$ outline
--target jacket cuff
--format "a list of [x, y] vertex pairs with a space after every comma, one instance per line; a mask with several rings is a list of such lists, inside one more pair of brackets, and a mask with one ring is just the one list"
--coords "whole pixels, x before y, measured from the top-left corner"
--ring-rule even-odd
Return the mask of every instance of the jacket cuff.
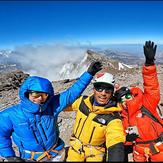
[[144, 64], [142, 72], [144, 75], [148, 75], [156, 72], [156, 65], [146, 66]]

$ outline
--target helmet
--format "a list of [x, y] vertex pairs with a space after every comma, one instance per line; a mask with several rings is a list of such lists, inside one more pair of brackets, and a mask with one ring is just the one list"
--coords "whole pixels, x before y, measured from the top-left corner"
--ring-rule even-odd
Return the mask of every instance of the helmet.
[[117, 99], [119, 101], [121, 100], [121, 96], [122, 98], [123, 96], [131, 94], [131, 92], [129, 88], [125, 87], [122, 87], [116, 91], [114, 95]]
[[93, 84], [99, 83], [103, 83], [108, 84], [114, 86], [114, 82], [115, 82], [114, 78], [112, 74], [108, 73], [104, 72], [106, 73], [101, 73], [97, 74], [93, 82]]
[[93, 82], [94, 87], [96, 87], [100, 85], [100, 86], [104, 86], [107, 87], [105, 86], [109, 87], [112, 92], [114, 92], [114, 82], [115, 82], [112, 74], [108, 73], [104, 72], [106, 73], [101, 73], [97, 74]]

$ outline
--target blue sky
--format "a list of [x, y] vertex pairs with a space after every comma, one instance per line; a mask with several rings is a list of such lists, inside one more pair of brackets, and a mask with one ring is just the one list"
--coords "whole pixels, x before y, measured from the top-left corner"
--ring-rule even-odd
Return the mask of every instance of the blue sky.
[[45, 44], [62, 42], [72, 44], [109, 44], [144, 43], [144, 41], [150, 39], [158, 43], [163, 44], [163, 1], [90, 1], [21, 1], [0, 1], [0, 48], [5, 48], [25, 44]]

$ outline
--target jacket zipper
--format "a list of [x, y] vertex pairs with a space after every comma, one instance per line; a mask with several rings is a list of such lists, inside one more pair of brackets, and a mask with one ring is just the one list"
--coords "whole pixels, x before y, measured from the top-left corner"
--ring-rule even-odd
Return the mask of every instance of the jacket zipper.
[[46, 140], [47, 140], [47, 137], [45, 132], [43, 128], [41, 123], [40, 122], [40, 126], [42, 130]]
[[76, 129], [76, 132], [73, 134], [76, 136], [78, 128], [79, 128], [80, 123], [82, 119], [81, 117], [78, 124], [78, 125]]
[[88, 115], [83, 124], [79, 135], [78, 138], [78, 140], [81, 134], [85, 124], [87, 119], [88, 119]]
[[32, 126], [32, 131], [34, 136], [37, 143], [39, 144], [39, 142], [35, 133], [35, 130]]
[[[45, 148], [43, 140], [41, 136], [40, 137], [42, 143], [42, 145], [39, 143], [42, 147], [45, 151], [47, 149]], [[36, 116], [33, 118], [35, 119], [34, 124], [35, 122], [35, 127], [37, 128], [36, 118]], [[37, 131], [39, 134], [39, 135], [41, 135], [38, 129], [37, 130]], [[34, 134], [36, 139], [37, 139], [37, 136], [36, 137], [35, 132]], [[39, 140], [37, 140], [37, 141], [38, 141]]]
[[91, 142], [94, 131], [96, 127], [93, 127], [93, 129], [90, 137], [89, 144]]

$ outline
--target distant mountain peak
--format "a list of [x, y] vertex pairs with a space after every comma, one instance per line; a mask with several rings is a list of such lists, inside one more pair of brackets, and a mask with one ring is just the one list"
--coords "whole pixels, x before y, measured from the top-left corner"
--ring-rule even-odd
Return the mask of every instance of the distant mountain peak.
[[120, 73], [122, 71], [127, 71], [135, 68], [134, 66], [128, 65], [122, 62], [120, 62], [114, 59], [110, 59], [107, 55], [96, 52], [92, 50], [87, 50], [82, 60], [77, 63], [73, 63], [69, 62], [70, 63], [65, 63], [62, 67], [61, 71], [59, 72], [60, 76], [60, 79], [64, 79], [71, 78], [69, 79], [76, 78], [82, 73], [87, 70], [88, 67], [91, 62], [96, 61], [101, 61], [103, 65], [103, 70], [101, 71], [107, 71], [114, 74], [115, 73]]

